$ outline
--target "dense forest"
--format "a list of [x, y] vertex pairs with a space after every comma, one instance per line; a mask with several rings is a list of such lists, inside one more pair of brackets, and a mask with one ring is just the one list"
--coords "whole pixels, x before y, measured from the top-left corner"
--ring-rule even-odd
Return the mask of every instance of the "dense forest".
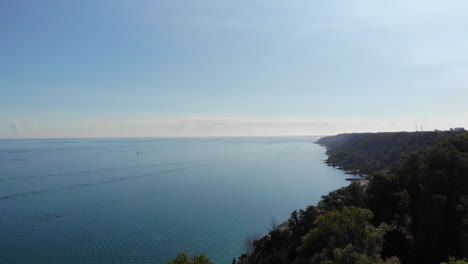
[[[363, 184], [356, 182], [325, 195], [317, 205], [293, 212], [288, 220], [279, 225], [272, 224], [268, 234], [262, 237], [248, 237], [245, 241], [245, 253], [232, 261], [241, 264], [281, 264], [292, 263], [296, 264], [317, 263], [331, 264], [412, 263], [468, 263], [464, 258], [468, 256], [468, 133], [432, 132], [408, 133], [345, 134], [321, 139], [317, 142], [326, 147], [332, 163], [350, 170], [357, 169], [368, 174], [369, 184]], [[170, 264], [198, 263], [203, 264], [212, 264], [205, 255], [198, 255], [191, 259], [185, 254], [180, 254]]]
[[342, 134], [335, 136], [324, 137], [318, 140], [317, 143], [327, 148], [327, 152], [328, 158], [325, 162], [332, 166], [337, 166], [342, 169], [350, 171], [356, 171], [360, 174], [371, 174], [388, 168], [398, 160], [408, 154], [434, 145], [443, 139], [449, 138], [457, 133], [448, 132], [395, 132], [373, 133], [364, 133]]

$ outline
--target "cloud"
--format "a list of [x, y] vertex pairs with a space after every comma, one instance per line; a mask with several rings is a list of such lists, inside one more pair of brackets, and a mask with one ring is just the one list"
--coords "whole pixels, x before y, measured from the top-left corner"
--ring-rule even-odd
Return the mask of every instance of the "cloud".
[[20, 134], [22, 130], [22, 122], [17, 120], [12, 120], [9, 122], [9, 126], [11, 130], [12, 130], [14, 134]]
[[35, 122], [26, 121], [20, 120], [10, 120], [0, 125], [0, 138], [25, 138], [42, 137], [47, 136], [47, 128], [43, 126], [39, 125]]

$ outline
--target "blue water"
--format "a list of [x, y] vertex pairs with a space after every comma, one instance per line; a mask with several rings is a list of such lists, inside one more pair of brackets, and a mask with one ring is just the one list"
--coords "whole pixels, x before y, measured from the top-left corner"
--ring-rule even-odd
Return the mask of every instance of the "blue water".
[[242, 253], [242, 242], [248, 233], [265, 233], [273, 217], [278, 223], [286, 220], [292, 211], [317, 202], [321, 196], [334, 189], [347, 185], [344, 173], [324, 165], [325, 149], [313, 143], [318, 137], [269, 137], [263, 138], [91, 139], [0, 140], [0, 263], [94, 263], [163, 263], [183, 251], [190, 254], [204, 252], [218, 264], [227, 263]]

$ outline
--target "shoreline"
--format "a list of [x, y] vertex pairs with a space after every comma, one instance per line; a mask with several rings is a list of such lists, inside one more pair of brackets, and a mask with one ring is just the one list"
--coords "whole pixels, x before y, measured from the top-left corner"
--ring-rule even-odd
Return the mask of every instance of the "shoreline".
[[[369, 183], [369, 179], [370, 175], [362, 173], [359, 172], [359, 169], [349, 169], [341, 167], [339, 164], [333, 163], [328, 161], [328, 159], [324, 159], [323, 162], [326, 166], [332, 167], [339, 170], [344, 171], [344, 174], [349, 175], [353, 175], [356, 177], [351, 177], [344, 179], [347, 181], [354, 182], [358, 182], [363, 185], [367, 185]], [[319, 142], [314, 142], [314, 143], [319, 145], [319, 146], [323, 147], [327, 150], [328, 150], [328, 146], [318, 143]], [[327, 153], [325, 153], [328, 157], [329, 157]]]

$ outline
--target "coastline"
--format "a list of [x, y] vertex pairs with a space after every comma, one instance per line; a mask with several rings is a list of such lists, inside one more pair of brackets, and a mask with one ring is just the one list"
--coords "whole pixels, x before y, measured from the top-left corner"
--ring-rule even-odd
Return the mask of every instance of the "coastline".
[[[344, 171], [345, 174], [354, 176], [356, 177], [351, 177], [344, 179], [347, 181], [354, 182], [358, 182], [362, 185], [367, 185], [369, 182], [370, 175], [362, 173], [360, 173], [359, 169], [351, 168], [353, 169], [347, 168], [345, 168], [340, 165], [336, 163], [331, 162], [326, 159], [327, 160], [323, 160], [323, 163], [330, 167]], [[323, 147], [327, 150], [328, 150], [328, 146], [321, 144], [317, 141], [313, 143], [320, 145], [319, 146]], [[325, 154], [329, 157], [327, 151]]]

